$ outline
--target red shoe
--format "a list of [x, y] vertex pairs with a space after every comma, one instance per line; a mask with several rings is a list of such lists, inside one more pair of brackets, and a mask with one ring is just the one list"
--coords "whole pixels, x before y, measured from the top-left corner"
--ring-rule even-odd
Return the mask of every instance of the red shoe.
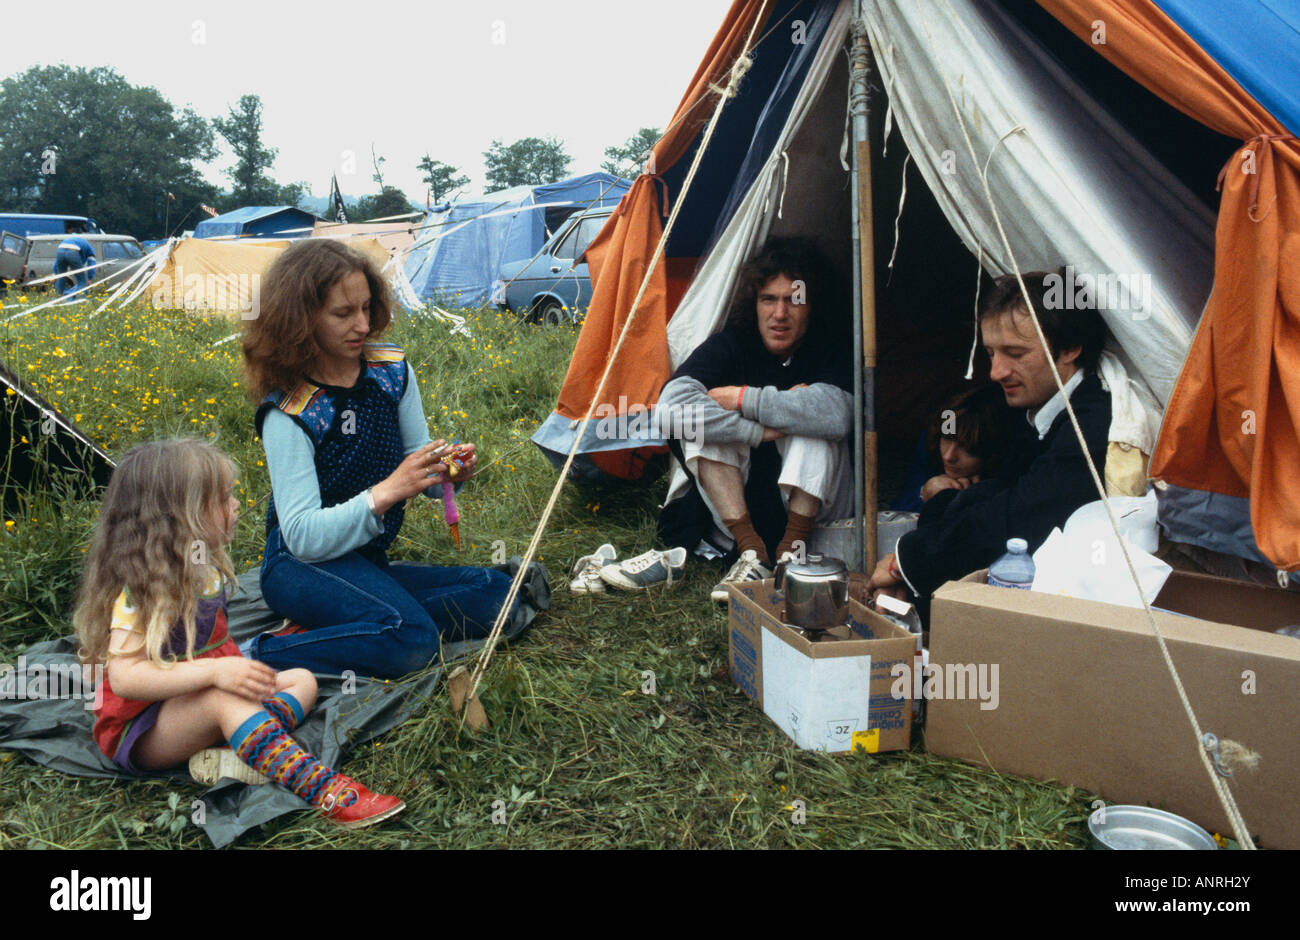
[[[398, 814], [406, 808], [406, 804], [398, 798], [374, 793], [350, 778], [340, 773], [323, 797], [320, 808], [326, 818], [346, 828], [363, 828], [380, 822]], [[354, 793], [357, 799], [346, 805], [340, 805], [349, 792]]]
[[267, 635], [278, 637], [282, 637], [309, 632], [300, 625], [292, 622], [286, 618], [283, 620], [280, 628], [272, 631], [267, 631]]

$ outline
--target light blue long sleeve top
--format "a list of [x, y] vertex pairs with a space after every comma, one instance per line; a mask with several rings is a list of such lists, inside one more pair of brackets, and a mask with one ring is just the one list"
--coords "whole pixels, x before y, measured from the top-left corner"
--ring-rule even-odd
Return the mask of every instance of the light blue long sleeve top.
[[[364, 545], [383, 532], [382, 519], [369, 512], [365, 491], [342, 503], [322, 509], [319, 483], [314, 460], [314, 446], [307, 432], [276, 407], [266, 412], [262, 434], [278, 521], [288, 549], [300, 561], [316, 563], [337, 558]], [[405, 456], [431, 442], [414, 371], [408, 361], [406, 387], [398, 406], [398, 421]], [[436, 484], [424, 492], [431, 497], [441, 496], [441, 487]]]

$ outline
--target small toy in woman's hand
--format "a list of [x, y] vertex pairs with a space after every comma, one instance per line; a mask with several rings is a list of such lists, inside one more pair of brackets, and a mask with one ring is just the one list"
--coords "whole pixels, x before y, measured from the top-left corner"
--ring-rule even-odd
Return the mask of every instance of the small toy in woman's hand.
[[[452, 446], [440, 456], [447, 468], [446, 475], [449, 481], [468, 473], [468, 461], [472, 452], [464, 445], [454, 442]], [[442, 484], [444, 512], [457, 551], [461, 551], [461, 542], [458, 524], [460, 516], [455, 500], [455, 491], [452, 483], [446, 481]]]
[[468, 462], [472, 453], [466, 445], [457, 444], [441, 457], [447, 468], [447, 476], [453, 481], [468, 471]]

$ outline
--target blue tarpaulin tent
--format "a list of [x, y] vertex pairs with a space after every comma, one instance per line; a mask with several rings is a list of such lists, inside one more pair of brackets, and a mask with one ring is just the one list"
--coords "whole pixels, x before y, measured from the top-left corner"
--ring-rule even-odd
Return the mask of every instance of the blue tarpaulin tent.
[[201, 222], [195, 226], [194, 235], [198, 238], [229, 237], [307, 237], [311, 235], [316, 219], [309, 213], [291, 206], [250, 206], [234, 210]]
[[629, 185], [628, 181], [602, 171], [543, 185], [515, 187], [437, 208], [428, 213], [417, 233], [415, 246], [407, 256], [405, 272], [420, 299], [426, 302], [437, 297], [441, 302], [474, 307], [487, 302], [504, 263], [531, 260], [566, 217], [591, 206], [616, 205]]

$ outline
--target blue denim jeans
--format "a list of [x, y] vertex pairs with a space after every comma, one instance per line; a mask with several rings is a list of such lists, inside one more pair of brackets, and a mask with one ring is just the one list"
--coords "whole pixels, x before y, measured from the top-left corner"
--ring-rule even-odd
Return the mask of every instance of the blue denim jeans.
[[[339, 674], [349, 669], [358, 675], [392, 679], [424, 668], [438, 657], [443, 636], [452, 640], [486, 638], [508, 592], [512, 578], [491, 568], [392, 564], [380, 553], [353, 551], [335, 560], [314, 564], [304, 563], [285, 550], [271, 553], [262, 566], [261, 583], [264, 598], [271, 609], [301, 626], [305, 632], [283, 636], [264, 634], [255, 639], [248, 655], [278, 669], [304, 667], [322, 673]], [[277, 541], [277, 531], [267, 543], [270, 550]]]
[[[79, 251], [68, 249], [59, 249], [57, 253], [53, 273], [59, 274], [65, 271], [72, 271], [86, 266], [89, 262], [83, 262]], [[56, 280], [53, 284], [60, 294], [66, 294], [72, 291], [86, 286], [93, 276], [94, 271], [84, 271], [78, 274]]]

